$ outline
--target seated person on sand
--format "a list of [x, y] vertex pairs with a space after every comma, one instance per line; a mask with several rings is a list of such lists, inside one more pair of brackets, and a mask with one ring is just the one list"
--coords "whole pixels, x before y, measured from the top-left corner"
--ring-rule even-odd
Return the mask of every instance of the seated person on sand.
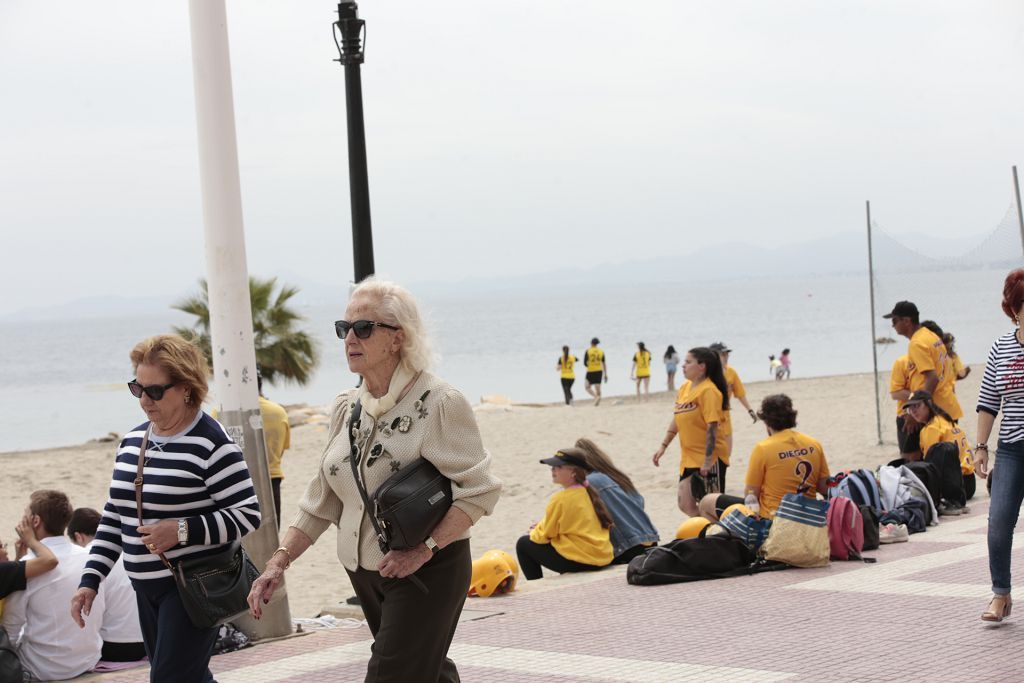
[[786, 493], [800, 493], [812, 499], [818, 493], [825, 494], [830, 471], [820, 441], [795, 430], [797, 412], [793, 408], [791, 399], [782, 393], [765, 397], [757, 416], [766, 424], [769, 436], [754, 446], [750, 459], [745, 480], [744, 498], [725, 494], [710, 494], [701, 499], [700, 510], [703, 517], [716, 522], [724, 510], [734, 504], [745, 503], [754, 513], [771, 520]]
[[[25, 590], [27, 580], [41, 575], [57, 567], [58, 561], [53, 552], [45, 545], [39, 542], [31, 531], [30, 519], [26, 515], [15, 528], [19, 538], [15, 545], [15, 560], [9, 560], [6, 544], [0, 543], [0, 617], [2, 617], [5, 598], [16, 591]], [[34, 554], [26, 556], [30, 550]]]
[[543, 520], [531, 527], [530, 533], [519, 538], [516, 546], [517, 558], [525, 578], [531, 580], [543, 578], [542, 566], [559, 573], [592, 571], [609, 565], [613, 559], [613, 550], [609, 538], [609, 530], [612, 520], [600, 498], [587, 484], [587, 465], [582, 453], [576, 448], [561, 449], [552, 457], [540, 460], [542, 464], [550, 464], [552, 481], [562, 487], [548, 502]]
[[63, 535], [72, 513], [72, 507], [65, 493], [52, 490], [39, 490], [31, 494], [27, 514], [31, 532], [38, 541], [49, 548], [58, 560], [57, 568], [27, 581], [26, 589], [7, 597], [2, 624], [15, 647], [23, 668], [34, 680], [63, 680], [73, 678], [91, 670], [100, 659], [102, 640], [99, 633], [105, 609], [104, 592], [97, 596], [81, 629], [70, 617], [69, 607], [88, 557], [87, 551], [74, 545]]
[[590, 490], [595, 491], [607, 509], [613, 523], [609, 530], [614, 556], [613, 564], [627, 564], [631, 559], [657, 544], [660, 536], [645, 511], [643, 497], [637, 490], [629, 476], [616, 467], [609, 456], [589, 439], [581, 438], [574, 444], [586, 462], [589, 471], [586, 477]]
[[[102, 586], [106, 594], [106, 602], [100, 634], [103, 640], [101, 658], [105, 662], [136, 662], [146, 657], [139, 619], [136, 595], [123, 565], [123, 556], [119, 556]], [[88, 548], [94, 541], [101, 516], [97, 510], [90, 508], [78, 508], [73, 511], [66, 534], [77, 547]]]
[[[904, 406], [904, 411], [917, 423], [923, 425], [919, 431], [920, 453], [924, 455], [924, 460], [934, 465], [938, 471], [939, 485], [941, 501], [934, 501], [940, 515], [953, 516], [967, 512], [966, 500], [974, 495], [975, 487], [973, 454], [969, 446], [966, 435], [954, 422], [947, 413], [934, 402], [930, 393], [919, 389], [909, 397]], [[944, 443], [951, 444], [947, 447], [935, 448]]]

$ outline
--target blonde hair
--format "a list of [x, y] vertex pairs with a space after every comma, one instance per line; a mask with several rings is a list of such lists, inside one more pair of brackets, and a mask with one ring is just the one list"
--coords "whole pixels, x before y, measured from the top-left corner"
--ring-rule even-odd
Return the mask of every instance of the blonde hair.
[[371, 276], [359, 283], [352, 293], [351, 299], [362, 296], [376, 300], [380, 321], [395, 325], [403, 330], [403, 340], [401, 350], [401, 364], [407, 371], [416, 372], [429, 369], [435, 360], [435, 356], [425, 323], [420, 313], [417, 302], [410, 292], [396, 283]]
[[208, 366], [203, 354], [196, 345], [175, 334], [164, 334], [150, 337], [136, 344], [130, 354], [133, 371], [143, 364], [157, 366], [166, 371], [171, 382], [186, 386], [193, 402], [197, 405], [204, 401], [209, 391], [207, 382]]

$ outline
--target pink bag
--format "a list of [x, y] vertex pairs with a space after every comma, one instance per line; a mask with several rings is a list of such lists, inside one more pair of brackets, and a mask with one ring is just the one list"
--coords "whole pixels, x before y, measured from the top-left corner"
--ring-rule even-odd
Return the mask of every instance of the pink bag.
[[830, 500], [826, 523], [827, 527], [830, 547], [830, 558], [836, 560], [860, 560], [864, 542], [863, 518], [857, 506], [851, 499], [843, 497], [837, 497]]

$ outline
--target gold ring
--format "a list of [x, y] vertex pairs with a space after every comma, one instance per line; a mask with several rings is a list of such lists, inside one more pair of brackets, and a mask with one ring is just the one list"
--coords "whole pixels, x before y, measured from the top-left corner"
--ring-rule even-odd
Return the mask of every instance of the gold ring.
[[156, 548], [155, 544], [150, 543], [149, 545], [148, 543], [148, 547], [151, 551], [155, 551], [156, 549]]

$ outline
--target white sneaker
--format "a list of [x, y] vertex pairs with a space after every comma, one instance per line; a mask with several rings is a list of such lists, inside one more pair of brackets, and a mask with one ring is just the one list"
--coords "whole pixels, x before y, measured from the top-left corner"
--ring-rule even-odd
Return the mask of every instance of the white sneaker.
[[909, 533], [905, 524], [893, 524], [889, 524], [879, 525], [879, 544], [885, 544], [907, 542], [909, 539]]

